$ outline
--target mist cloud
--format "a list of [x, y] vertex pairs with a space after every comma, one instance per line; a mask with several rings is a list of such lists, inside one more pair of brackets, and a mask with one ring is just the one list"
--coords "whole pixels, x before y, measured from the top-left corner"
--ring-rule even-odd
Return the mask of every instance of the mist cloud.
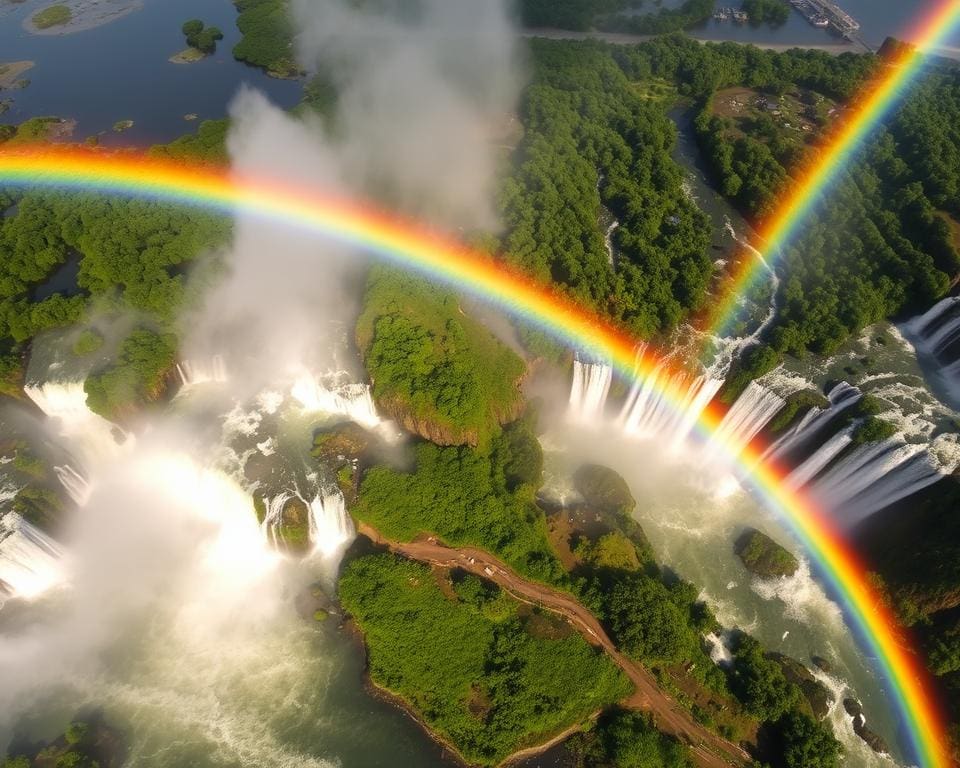
[[[424, 0], [417, 5], [392, 2], [360, 5], [338, 0], [296, 0], [293, 8], [298, 34], [297, 49], [304, 67], [331, 80], [338, 94], [335, 115], [323, 121], [318, 116], [294, 117], [272, 106], [262, 95], [244, 89], [233, 102], [229, 152], [236, 174], [276, 179], [325, 194], [375, 200], [449, 229], [495, 226], [494, 192], [499, 152], [495, 137], [513, 115], [521, 81], [515, 33], [504, 3], [467, 0]], [[347, 333], [356, 311], [356, 296], [365, 256], [281, 223], [241, 215], [236, 222], [233, 245], [225, 256], [227, 276], [209, 296], [202, 312], [186, 321], [187, 357], [204, 359], [228, 351], [231, 376], [254, 391], [288, 368], [305, 365], [319, 370], [341, 366], [329, 353]]]

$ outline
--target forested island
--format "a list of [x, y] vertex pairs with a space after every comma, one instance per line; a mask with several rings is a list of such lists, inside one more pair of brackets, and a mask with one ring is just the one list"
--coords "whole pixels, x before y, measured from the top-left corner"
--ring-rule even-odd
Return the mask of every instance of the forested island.
[[[313, 458], [334, 465], [352, 516], [365, 529], [342, 563], [337, 594], [369, 649], [369, 675], [469, 764], [490, 765], [563, 736], [577, 765], [691, 766], [691, 746], [645, 710], [622, 666], [646, 670], [679, 708], [670, 714], [711, 743], [773, 768], [833, 768], [840, 764], [840, 746], [823, 720], [828, 695], [802, 662], [768, 652], [749, 634], [732, 633], [727, 664], [714, 664], [706, 637], [722, 629], [697, 589], [660, 564], [634, 513], [642, 505], [619, 474], [602, 465], [584, 464], [573, 476], [590, 528], [539, 498], [544, 473], [537, 410], [522, 388], [538, 364], [568, 370], [570, 354], [539, 332], [519, 327], [523, 350], [511, 349], [472, 314], [464, 298], [386, 266], [370, 269], [352, 333], [379, 409], [406, 430], [412, 443], [406, 465], [377, 456], [364, 437], [344, 431], [317, 433]], [[761, 225], [870, 75], [885, 65], [883, 56], [765, 51], [732, 44], [700, 44], [678, 34], [631, 46], [532, 40], [532, 78], [519, 106], [524, 132], [499, 187], [502, 227], [490, 251], [641, 338], [663, 342], [683, 323], [698, 321], [722, 282], [712, 255], [710, 222], [687, 192], [673, 154], [678, 132], [667, 111], [678, 104], [694, 111], [698, 146], [720, 192], [750, 220]], [[67, 333], [73, 356], [89, 368], [84, 387], [91, 410], [121, 425], [168, 399], [176, 385], [181, 310], [195, 303], [217, 274], [216, 251], [231, 238], [231, 225], [220, 217], [142, 200], [0, 189], [0, 370], [4, 395], [19, 396], [33, 342], [47, 332]], [[937, 66], [886, 123], [782, 261], [776, 316], [727, 381], [728, 400], [787, 356], [825, 355], [872, 323], [925, 310], [951, 290], [960, 272], [956, 223], [960, 218], [960, 73]], [[952, 481], [909, 500], [909, 516], [889, 512], [861, 533], [878, 579], [905, 624], [918, 627], [928, 665], [950, 693], [960, 689], [960, 543], [955, 507], [960, 494]], [[568, 616], [534, 606], [481, 572], [405, 556], [395, 549], [426, 542], [452, 550], [478, 550], [498, 559], [520, 581], [561, 595], [591, 615], [626, 661], [621, 663]], [[278, 77], [299, 77], [286, 5], [282, 0], [235, 0], [243, 38], [232, 53]], [[17, 471], [36, 480], [13, 501], [24, 517], [44, 527], [66, 514], [54, 478], [24, 445], [16, 450]], [[627, 2], [551, 3], [527, 0], [520, 5], [526, 24], [582, 29], [615, 19]], [[759, 531], [747, 531], [734, 545], [746, 569], [760, 579], [788, 577], [798, 569], [797, 559]], [[203, 121], [194, 132], [150, 152], [202, 165], [223, 163], [228, 122]], [[713, 3], [690, 0], [677, 10], [633, 17], [628, 29], [645, 33], [677, 30], [713, 11]], [[820, 392], [805, 391], [791, 397], [767, 430], [777, 436], [826, 400]], [[883, 441], [891, 429], [866, 397], [848, 415], [861, 421], [852, 445]], [[0, 147], [45, 138], [56, 117], [0, 127]], [[78, 721], [53, 746], [59, 759], [91, 745], [91, 730]], [[75, 287], [40, 299], [36, 289], [75, 259], [78, 265]], [[188, 44], [202, 51], [220, 39], [199, 20], [183, 25]], [[301, 111], [334, 109], [325, 82], [308, 85]], [[600, 223], [603, 213], [616, 217], [614, 269]], [[100, 330], [132, 312], [137, 322], [116, 336]], [[286, 545], [303, 545], [303, 515]], [[9, 768], [33, 765], [28, 758], [10, 757]], [[954, 734], [960, 742], [960, 710], [953, 710]]]

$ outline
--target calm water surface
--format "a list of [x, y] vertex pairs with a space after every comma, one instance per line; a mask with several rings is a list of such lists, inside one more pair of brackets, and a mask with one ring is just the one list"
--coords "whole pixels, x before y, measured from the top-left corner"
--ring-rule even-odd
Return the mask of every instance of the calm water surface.
[[[36, 65], [23, 76], [31, 81], [26, 89], [2, 92], [2, 99], [14, 99], [10, 110], [0, 118], [0, 122], [15, 123], [36, 116], [52, 115], [77, 119], [76, 139], [106, 132], [101, 141], [114, 144], [149, 144], [168, 141], [192, 130], [194, 125], [183, 118], [192, 112], [202, 119], [224, 117], [231, 99], [243, 84], [262, 90], [277, 104], [288, 109], [300, 100], [301, 82], [277, 79], [233, 59], [231, 50], [240, 37], [236, 24], [236, 11], [230, 0], [144, 0], [144, 7], [106, 25], [65, 35], [34, 35], [22, 28], [22, 22], [46, 4], [46, 0], [29, 0], [20, 4], [0, 0], [0, 61], [33, 60]], [[225, 33], [214, 55], [194, 64], [172, 64], [168, 58], [186, 47], [180, 25], [193, 17], [219, 27]], [[112, 132], [112, 126], [120, 120], [134, 120], [134, 127], [122, 133]]]

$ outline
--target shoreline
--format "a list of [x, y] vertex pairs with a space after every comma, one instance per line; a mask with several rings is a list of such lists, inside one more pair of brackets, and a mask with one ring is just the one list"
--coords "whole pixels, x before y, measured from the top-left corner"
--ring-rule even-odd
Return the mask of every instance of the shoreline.
[[60, 4], [55, 2], [50, 5], [64, 5], [70, 9], [72, 16], [66, 23], [44, 28], [37, 27], [33, 22], [34, 16], [48, 6], [39, 8], [24, 19], [21, 26], [29, 34], [44, 36], [63, 36], [89, 30], [108, 24], [144, 7], [143, 0], [108, 0], [109, 8], [104, 8], [102, 0], [66, 0]]
[[23, 87], [17, 84], [21, 81], [21, 76], [35, 66], [35, 61], [31, 60], [19, 60], [21, 61], [4, 62], [0, 62], [0, 91], [5, 90], [14, 90]]
[[188, 47], [169, 57], [168, 61], [173, 64], [182, 65], [194, 64], [208, 58], [209, 54], [204, 53], [195, 48]]
[[[357, 644], [363, 656], [364, 669], [363, 674], [363, 682], [370, 695], [399, 709], [416, 724], [425, 735], [444, 751], [440, 758], [448, 761], [451, 765], [473, 768], [478, 765], [467, 760], [454, 745], [422, 719], [414, 706], [402, 696], [377, 682], [370, 673], [368, 649], [363, 631], [352, 617], [348, 617], [342, 627]], [[596, 720], [602, 712], [598, 709], [583, 720], [566, 727], [543, 742], [518, 749], [496, 764], [496, 768], [508, 768], [520, 766], [524, 761], [542, 754], [561, 743], [574, 734], [581, 730], [584, 724]]]
[[[645, 35], [628, 33], [595, 31], [579, 32], [551, 28], [533, 28], [521, 30], [522, 38], [539, 38], [553, 40], [574, 40], [578, 41], [595, 40], [615, 45], [633, 45], [650, 41], [656, 39], [660, 35]], [[866, 53], [870, 50], [857, 43], [793, 43], [757, 42], [699, 37], [694, 34], [684, 33], [691, 39], [703, 44], [729, 42], [741, 45], [750, 45], [765, 50], [783, 52], [794, 49], [819, 50], [834, 55], [845, 53]]]

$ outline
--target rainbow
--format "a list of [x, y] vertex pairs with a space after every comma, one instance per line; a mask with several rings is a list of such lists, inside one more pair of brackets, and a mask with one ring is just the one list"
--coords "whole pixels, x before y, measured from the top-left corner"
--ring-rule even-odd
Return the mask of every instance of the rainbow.
[[717, 301], [704, 326], [712, 336], [726, 336], [739, 313], [739, 300], [782, 254], [784, 249], [825, 193], [837, 179], [881, 121], [900, 100], [910, 85], [922, 71], [927, 53], [942, 48], [947, 38], [960, 24], [960, 0], [943, 0], [904, 37], [913, 42], [913, 46], [904, 46], [891, 61], [881, 66], [880, 72], [864, 90], [848, 116], [839, 128], [815, 154], [811, 164], [793, 174], [792, 186], [787, 197], [759, 230], [762, 257], [744, 259], [734, 271], [724, 288], [722, 300]]
[[[502, 307], [517, 318], [533, 323], [567, 344], [604, 355], [625, 378], [654, 381], [664, 399], [676, 409], [684, 410], [683, 392], [672, 389], [667, 376], [652, 376], [662, 361], [649, 354], [636, 360], [636, 340], [553, 289], [443, 236], [376, 210], [267, 177], [233, 176], [221, 170], [189, 167], [132, 154], [104, 154], [86, 150], [46, 148], [0, 151], [0, 185], [86, 191], [141, 198], [201, 208], [230, 215], [243, 214], [260, 217], [373, 254]], [[764, 502], [789, 527], [842, 607], [850, 625], [884, 679], [892, 703], [907, 735], [909, 752], [922, 768], [944, 768], [950, 764], [943, 720], [929, 676], [900, 633], [896, 619], [869, 582], [864, 564], [828, 517], [807, 498], [784, 484], [785, 470], [761, 460], [762, 446], [739, 447], [729, 444], [722, 447]], [[702, 414], [696, 429], [705, 437], [716, 436], [724, 412], [711, 405]]]

